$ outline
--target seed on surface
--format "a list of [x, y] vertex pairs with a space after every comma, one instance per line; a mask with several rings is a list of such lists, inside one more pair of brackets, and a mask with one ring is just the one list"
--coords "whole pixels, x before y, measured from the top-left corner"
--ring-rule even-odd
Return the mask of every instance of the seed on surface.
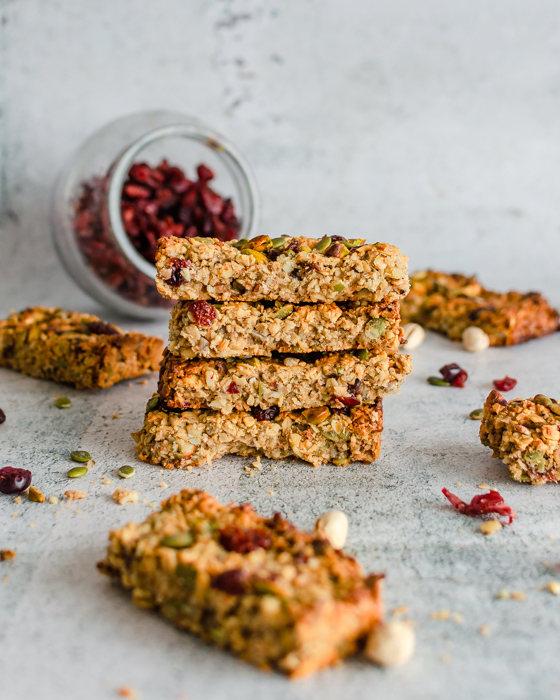
[[332, 288], [333, 290], [334, 291], [338, 293], [342, 292], [344, 290], [345, 286], [343, 282], [340, 282], [333, 284]]
[[485, 521], [480, 524], [480, 528], [481, 532], [485, 535], [491, 535], [497, 532], [503, 528], [503, 527], [499, 520], [495, 519]]
[[332, 238], [328, 237], [326, 237], [322, 239], [315, 245], [315, 250], [318, 252], [323, 252], [327, 250], [330, 246], [332, 243]]
[[356, 352], [356, 356], [359, 360], [364, 361], [368, 359], [369, 355], [369, 351], [366, 349], [361, 349]]
[[69, 398], [65, 397], [57, 397], [55, 401], [55, 406], [62, 409], [71, 407], [71, 401]]
[[480, 408], [474, 410], [470, 412], [469, 417], [473, 420], [481, 420], [483, 415], [483, 410], [484, 409]]
[[380, 666], [393, 666], [403, 664], [412, 657], [415, 647], [415, 633], [411, 626], [403, 621], [391, 620], [385, 623], [380, 622], [375, 625], [368, 636], [365, 651], [367, 658]]
[[256, 251], [262, 251], [272, 246], [272, 241], [269, 236], [265, 235], [261, 235], [251, 239], [249, 242], [249, 247]]
[[194, 538], [191, 532], [180, 532], [164, 537], [160, 542], [160, 546], [173, 548], [178, 549], [189, 547], [194, 543]]
[[545, 462], [544, 455], [541, 451], [537, 450], [526, 450], [523, 456], [525, 460], [530, 466], [538, 471], [544, 470], [545, 466]]
[[288, 238], [286, 237], [278, 237], [271, 240], [272, 247], [275, 249], [279, 249], [283, 247], [287, 244]]
[[450, 386], [450, 382], [447, 381], [442, 378], [435, 376], [431, 376], [427, 378], [428, 383], [435, 386]]
[[333, 548], [338, 550], [343, 548], [346, 542], [348, 531], [348, 518], [341, 510], [333, 510], [325, 513], [316, 521], [314, 531], [318, 535], [329, 542]]
[[327, 419], [330, 414], [330, 411], [328, 407], [318, 407], [307, 409], [302, 411], [301, 416], [305, 419], [312, 424], [317, 424], [321, 423]]
[[374, 340], [378, 339], [382, 334], [386, 328], [387, 322], [384, 318], [372, 318], [366, 325], [364, 331], [364, 335], [368, 337], [369, 339]]
[[293, 305], [286, 305], [284, 306], [283, 306], [276, 312], [275, 317], [281, 320], [283, 320], [287, 318], [287, 317], [291, 315], [294, 309]]
[[334, 465], [339, 466], [347, 466], [350, 462], [350, 460], [348, 456], [339, 456], [341, 457], [336, 457], [331, 460]]
[[93, 459], [89, 452], [77, 450], [71, 453], [71, 459], [77, 462], [87, 462]]
[[400, 345], [406, 345], [406, 350], [411, 350], [417, 348], [424, 342], [426, 335], [424, 328], [420, 324], [414, 323], [408, 323], [403, 326], [403, 339]]
[[486, 350], [490, 345], [490, 339], [487, 333], [479, 327], [473, 326], [469, 326], [462, 332], [462, 341], [465, 349], [470, 352], [480, 352]]
[[84, 476], [88, 473], [88, 471], [87, 467], [74, 467], [68, 471], [67, 476], [70, 478], [78, 478]]
[[159, 398], [158, 396], [154, 396], [148, 401], [146, 409], [148, 411], [153, 410], [158, 407], [159, 402]]
[[119, 468], [118, 473], [119, 476], [124, 479], [127, 479], [131, 477], [135, 474], [135, 470], [132, 466], [128, 465], [126, 465]]
[[349, 248], [356, 248], [360, 247], [365, 243], [365, 239], [351, 239], [353, 240], [344, 241], [344, 244]]

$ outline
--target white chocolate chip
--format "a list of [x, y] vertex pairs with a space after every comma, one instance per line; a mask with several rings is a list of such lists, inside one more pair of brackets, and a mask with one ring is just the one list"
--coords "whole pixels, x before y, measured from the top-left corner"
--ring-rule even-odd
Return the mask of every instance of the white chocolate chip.
[[328, 540], [331, 545], [336, 549], [342, 549], [346, 541], [348, 532], [348, 521], [347, 516], [341, 511], [333, 510], [325, 513], [318, 519], [315, 525], [315, 533]]
[[480, 352], [488, 349], [490, 342], [489, 336], [480, 328], [473, 326], [469, 326], [463, 331], [462, 338], [463, 344], [466, 350], [470, 352]]
[[415, 633], [411, 626], [405, 622], [396, 620], [391, 620], [385, 623], [381, 622], [374, 626], [368, 637], [365, 652], [369, 660], [381, 666], [393, 666], [402, 664], [409, 660], [414, 653], [415, 645]]
[[406, 344], [405, 346], [406, 350], [411, 350], [420, 346], [425, 339], [426, 335], [424, 328], [420, 325], [416, 323], [408, 323], [403, 326], [403, 339], [401, 344]]

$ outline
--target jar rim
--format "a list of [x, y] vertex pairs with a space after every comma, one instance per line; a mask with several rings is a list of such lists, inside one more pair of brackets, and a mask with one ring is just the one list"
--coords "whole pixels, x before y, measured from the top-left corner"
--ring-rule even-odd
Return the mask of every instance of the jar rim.
[[137, 139], [116, 158], [112, 167], [109, 181], [107, 203], [109, 220], [117, 243], [128, 260], [142, 273], [152, 279], [156, 278], [156, 267], [142, 256], [133, 245], [124, 228], [121, 213], [122, 190], [129, 171], [140, 152], [156, 141], [171, 137], [181, 137], [200, 142], [220, 155], [238, 185], [241, 199], [241, 209], [244, 213], [240, 238], [252, 238], [258, 228], [260, 212], [256, 179], [248, 162], [236, 147], [227, 139], [213, 130], [193, 120], [191, 124], [181, 123], [173, 123], [152, 129]]

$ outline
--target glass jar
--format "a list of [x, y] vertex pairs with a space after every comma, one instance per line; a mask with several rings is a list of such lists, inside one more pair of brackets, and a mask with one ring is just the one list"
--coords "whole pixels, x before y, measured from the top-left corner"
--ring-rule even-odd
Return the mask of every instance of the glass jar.
[[92, 135], [77, 152], [60, 174], [53, 193], [51, 220], [56, 249], [68, 273], [88, 294], [103, 304], [125, 315], [147, 319], [165, 318], [174, 302], [162, 298], [156, 290], [154, 261], [156, 240], [162, 235], [215, 236], [224, 240], [253, 237], [257, 231], [259, 216], [258, 190], [249, 164], [231, 143], [205, 125], [185, 115], [166, 111], [151, 111], [131, 115], [114, 121]]

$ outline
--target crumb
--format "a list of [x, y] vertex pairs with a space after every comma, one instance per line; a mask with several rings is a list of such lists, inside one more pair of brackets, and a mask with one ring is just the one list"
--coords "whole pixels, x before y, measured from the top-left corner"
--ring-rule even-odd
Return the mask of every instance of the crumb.
[[506, 589], [502, 589], [494, 596], [498, 599], [509, 599], [510, 597], [510, 592]]
[[480, 489], [486, 489], [491, 488], [484, 482], [483, 482], [478, 485], [479, 490]]
[[148, 380], [144, 379], [138, 382], [139, 385], [146, 385], [148, 384]]
[[17, 513], [12, 514], [12, 516], [10, 517], [14, 518], [19, 516], [19, 513], [15, 512]]
[[391, 611], [393, 615], [404, 614], [408, 613], [409, 607], [404, 605], [395, 608]]
[[117, 413], [117, 414], [112, 415], [112, 419], [116, 419], [115, 420], [120, 418], [120, 414]]
[[8, 561], [14, 559], [16, 555], [16, 550], [6, 549], [0, 549], [0, 561]]
[[513, 599], [522, 601], [526, 600], [526, 593], [521, 591], [512, 591], [510, 597]]
[[110, 479], [105, 477], [105, 478], [102, 479], [102, 484], [104, 485], [108, 485], [113, 484], [113, 480]]
[[8, 577], [6, 576], [5, 576], [1, 579], [2, 583], [6, 583], [8, 581]]
[[250, 467], [248, 466], [244, 466], [244, 470], [247, 471], [251, 471]]
[[159, 485], [162, 488], [168, 488], [168, 484], [166, 483], [162, 480], [160, 480]]
[[266, 492], [270, 495], [274, 495], [274, 492], [271, 490], [270, 490]]
[[119, 505], [123, 505], [127, 503], [137, 503], [140, 494], [136, 491], [117, 488], [112, 495], [112, 499]]
[[485, 521], [480, 524], [480, 528], [481, 532], [485, 535], [491, 535], [497, 532], [502, 529], [502, 525], [496, 518], [491, 520]]
[[261, 469], [262, 465], [261, 464], [261, 458], [258, 454], [256, 459], [252, 464], [252, 466], [256, 469]]
[[84, 433], [88, 433], [88, 432], [87, 428], [85, 431], [84, 429]]
[[[87, 493], [82, 491], [74, 490], [69, 490], [64, 492], [64, 494], [67, 498], [69, 501], [85, 499], [87, 497]], [[75, 511], [78, 512], [80, 511]]]
[[490, 629], [488, 625], [484, 624], [480, 626], [478, 630], [480, 634], [484, 636], [488, 636], [490, 633]]
[[18, 497], [14, 498], [14, 503], [19, 504], [23, 501], [22, 500], [21, 496], [16, 496]]
[[55, 496], [51, 496], [48, 500], [50, 504], [58, 504], [59, 502], [59, 498]]
[[138, 698], [138, 693], [132, 688], [128, 686], [123, 686], [117, 690], [120, 697], [131, 699], [135, 699]]
[[554, 540], [554, 535], [550, 535], [547, 537], [551, 540]]
[[276, 470], [277, 467], [275, 466], [270, 466], [270, 470]]
[[148, 507], [152, 508], [156, 507], [156, 503], [150, 502], [152, 503], [147, 503]]
[[449, 654], [443, 654], [441, 657], [441, 661], [446, 664], [447, 664], [451, 663], [452, 659], [451, 655]]
[[556, 581], [549, 581], [546, 587], [550, 593], [551, 593], [556, 596], [560, 595], [560, 582]]
[[430, 613], [430, 617], [433, 619], [438, 620], [448, 620], [450, 617], [450, 611], [445, 609], [443, 610]]
[[460, 481], [456, 482], [457, 487], [458, 486], [462, 486], [462, 482], [458, 482]]
[[35, 522], [31, 522], [30, 524], [29, 522], [29, 528], [34, 528], [35, 526]]
[[28, 494], [29, 500], [33, 502], [44, 503], [46, 500], [46, 498], [42, 492], [33, 486], [30, 486]]
[[463, 620], [463, 615], [460, 613], [453, 613], [452, 618], [453, 622], [454, 622], [457, 624], [462, 624]]

